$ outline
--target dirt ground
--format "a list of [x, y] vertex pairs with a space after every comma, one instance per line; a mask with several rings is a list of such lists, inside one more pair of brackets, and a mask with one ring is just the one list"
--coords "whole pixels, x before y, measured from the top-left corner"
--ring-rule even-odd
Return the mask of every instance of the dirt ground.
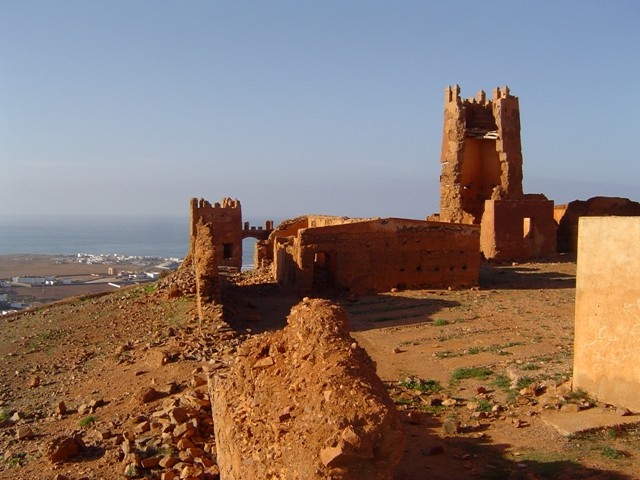
[[[479, 289], [466, 290], [416, 290], [336, 299], [348, 312], [353, 337], [370, 354], [402, 415], [407, 441], [405, 455], [395, 470], [395, 480], [484, 478], [491, 479], [625, 479], [640, 478], [640, 430], [636, 427], [609, 429], [569, 438], [560, 435], [543, 420], [548, 412], [606, 407], [569, 388], [572, 364], [575, 264], [570, 258], [560, 257], [548, 262], [511, 265], [483, 265]], [[176, 404], [189, 398], [206, 398], [196, 378], [203, 371], [233, 360], [235, 346], [252, 333], [283, 328], [289, 309], [301, 299], [282, 290], [264, 274], [245, 273], [222, 286], [227, 327], [198, 326], [193, 297], [169, 298], [153, 284], [95, 297], [77, 299], [0, 319], [0, 478], [63, 478], [73, 479], [160, 478], [159, 466], [133, 470], [121, 452], [128, 440], [138, 445], [143, 422], [161, 414], [167, 400]], [[43, 452], [53, 437], [74, 432], [83, 435], [86, 451], [69, 461], [53, 465]], [[171, 384], [177, 387], [160, 399], [145, 401], [144, 392]], [[57, 411], [60, 400], [68, 406], [65, 414]], [[203, 450], [211, 447], [210, 440], [202, 438]], [[28, 426], [32, 434], [19, 438]], [[216, 478], [213, 465], [207, 478]]]

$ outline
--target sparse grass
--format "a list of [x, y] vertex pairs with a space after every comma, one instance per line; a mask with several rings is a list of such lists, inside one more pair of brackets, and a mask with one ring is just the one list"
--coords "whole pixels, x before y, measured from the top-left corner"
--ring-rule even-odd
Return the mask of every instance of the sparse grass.
[[80, 427], [86, 427], [97, 422], [97, 417], [92, 415], [89, 415], [81, 420], [79, 423]]
[[521, 370], [530, 371], [535, 370], [539, 370], [541, 367], [538, 365], [531, 363], [530, 363], [523, 365], [521, 368]]
[[486, 380], [493, 372], [489, 368], [481, 367], [469, 367], [465, 368], [457, 368], [452, 372], [451, 377], [454, 380], [458, 380], [474, 378], [482, 380]]
[[19, 452], [12, 455], [8, 458], [5, 461], [9, 468], [13, 468], [15, 467], [22, 466], [26, 463], [27, 459], [27, 453], [25, 452]]
[[433, 394], [438, 392], [442, 390], [442, 387], [439, 381], [430, 379], [425, 380], [414, 377], [409, 377], [402, 380], [399, 384], [403, 387], [413, 391], [418, 391], [423, 394]]
[[516, 390], [520, 390], [527, 387], [532, 384], [535, 380], [535, 379], [531, 377], [526, 376], [518, 379], [516, 383]]
[[592, 401], [589, 396], [588, 393], [581, 389], [577, 389], [570, 392], [565, 396], [570, 400], [577, 400]]
[[7, 413], [3, 411], [0, 411], [0, 422], [1, 422], [5, 420], [9, 417]]
[[435, 352], [435, 356], [440, 359], [445, 358], [458, 356], [460, 355], [450, 350], [442, 350], [444, 351]]
[[126, 470], [124, 474], [125, 477], [129, 478], [133, 478], [137, 476], [138, 476], [138, 472], [136, 466], [132, 464], [131, 464]]
[[[437, 358], [449, 358], [458, 357], [466, 355], [474, 355], [485, 352], [491, 352], [500, 355], [510, 355], [512, 354], [504, 349], [523, 344], [520, 342], [511, 342], [503, 345], [493, 345], [482, 347], [471, 347], [462, 351], [458, 351], [446, 350], [434, 353]], [[439, 341], [445, 341], [450, 338], [440, 336]]]
[[449, 325], [450, 322], [448, 320], [444, 319], [435, 319], [432, 324], [434, 326], [439, 327]]
[[158, 286], [157, 282], [154, 282], [154, 283], [144, 286], [144, 292], [148, 294], [151, 293], [155, 292], [157, 290]]
[[609, 446], [604, 446], [600, 451], [601, 456], [602, 456], [609, 459], [616, 460], [622, 458], [626, 455], [621, 451]]
[[476, 411], [481, 412], [487, 412], [485, 413], [491, 412], [493, 406], [492, 402], [487, 399], [482, 398], [484, 399], [480, 399], [477, 401], [478, 405], [476, 409]]
[[491, 384], [493, 386], [497, 388], [499, 388], [507, 392], [510, 388], [511, 382], [509, 378], [505, 375], [499, 375], [494, 378], [494, 379]]

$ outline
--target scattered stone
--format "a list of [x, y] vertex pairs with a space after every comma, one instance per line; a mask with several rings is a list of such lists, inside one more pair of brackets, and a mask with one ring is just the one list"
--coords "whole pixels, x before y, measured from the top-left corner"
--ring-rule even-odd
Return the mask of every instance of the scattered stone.
[[191, 382], [191, 386], [195, 388], [202, 386], [207, 384], [207, 379], [204, 377], [200, 375], [194, 375], [192, 378]]
[[149, 457], [142, 459], [141, 459], [140, 463], [141, 467], [147, 469], [154, 468], [158, 466], [161, 458], [154, 456], [150, 457]]
[[30, 388], [35, 388], [39, 386], [41, 382], [40, 377], [36, 375], [32, 377], [29, 384]]
[[628, 416], [632, 415], [632, 413], [629, 409], [625, 408], [618, 408], [616, 411], [617, 414], [621, 416]]
[[172, 409], [169, 415], [173, 422], [177, 424], [183, 424], [189, 420], [189, 416], [186, 409], [182, 407], [177, 407]]
[[455, 406], [457, 403], [456, 399], [450, 398], [444, 400], [440, 403], [444, 406]]
[[571, 403], [567, 403], [569, 404], [564, 404], [560, 409], [561, 412], [570, 413], [575, 413], [579, 411], [580, 409], [579, 405]]
[[67, 411], [67, 409], [66, 405], [64, 401], [60, 401], [57, 406], [56, 408], [56, 412], [60, 415], [65, 415]]
[[268, 356], [258, 360], [254, 363], [252, 368], [255, 369], [260, 369], [269, 367], [275, 364], [274, 360], [272, 357]]
[[84, 444], [77, 434], [72, 436], [60, 436], [53, 439], [44, 446], [43, 455], [53, 463], [62, 462], [77, 455], [84, 446]]
[[460, 426], [461, 426], [460, 422], [450, 418], [444, 420], [442, 426], [442, 430], [445, 435], [454, 435], [460, 433]]
[[519, 419], [513, 419], [513, 424], [515, 428], [522, 428], [528, 425], [527, 424], [527, 423]]
[[34, 435], [32, 429], [28, 426], [22, 426], [17, 429], [16, 434], [16, 438], [19, 440], [27, 439], [33, 436]]
[[148, 388], [143, 391], [140, 397], [140, 401], [143, 403], [149, 403], [164, 397], [165, 395], [152, 387]]
[[166, 456], [159, 460], [159, 466], [163, 468], [170, 468], [174, 466], [180, 462], [180, 459], [176, 457], [172, 456]]

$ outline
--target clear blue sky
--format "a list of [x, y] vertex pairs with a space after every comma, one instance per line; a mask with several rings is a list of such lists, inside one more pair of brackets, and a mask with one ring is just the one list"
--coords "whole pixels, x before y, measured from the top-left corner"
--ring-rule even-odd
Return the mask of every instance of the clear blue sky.
[[195, 196], [217, 201], [226, 195], [241, 199], [244, 215], [282, 218], [307, 213], [421, 218], [438, 210], [441, 136], [445, 86], [458, 83], [465, 98], [507, 84], [520, 99], [525, 188], [530, 193], [542, 192], [559, 203], [600, 195], [623, 196], [640, 200], [638, 99], [634, 95], [640, 80], [640, 2], [634, 1], [347, 1], [343, 0], [291, 1], [22, 1], [0, 0], [0, 215], [58, 214], [187, 215], [189, 198]]

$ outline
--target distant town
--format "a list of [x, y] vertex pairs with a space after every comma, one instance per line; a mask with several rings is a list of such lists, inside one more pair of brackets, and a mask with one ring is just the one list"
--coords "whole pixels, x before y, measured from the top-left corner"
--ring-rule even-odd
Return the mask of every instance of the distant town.
[[[27, 308], [72, 296], [116, 290], [125, 286], [154, 281], [163, 275], [178, 268], [182, 260], [178, 258], [165, 258], [146, 256], [131, 256], [116, 254], [98, 254], [78, 253], [74, 255], [32, 256], [38, 260], [27, 263], [32, 258], [27, 256], [27, 261], [15, 264], [15, 275], [0, 278], [0, 316]], [[14, 267], [6, 267], [2, 275], [7, 275], [6, 270]]]

